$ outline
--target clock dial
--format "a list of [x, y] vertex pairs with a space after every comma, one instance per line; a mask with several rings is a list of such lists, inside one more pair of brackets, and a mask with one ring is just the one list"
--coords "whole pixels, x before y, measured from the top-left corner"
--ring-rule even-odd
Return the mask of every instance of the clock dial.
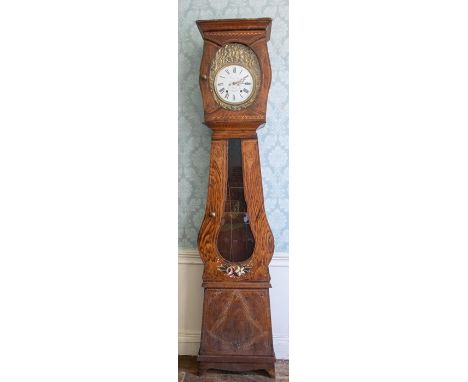
[[216, 94], [223, 102], [236, 105], [246, 102], [252, 95], [254, 88], [254, 80], [249, 70], [241, 65], [233, 64], [224, 67], [217, 72], [215, 79], [214, 87]]

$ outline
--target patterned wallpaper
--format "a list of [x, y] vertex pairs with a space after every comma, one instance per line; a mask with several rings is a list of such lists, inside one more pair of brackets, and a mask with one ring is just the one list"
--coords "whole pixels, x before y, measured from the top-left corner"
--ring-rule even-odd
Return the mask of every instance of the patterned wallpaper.
[[207, 190], [210, 143], [211, 132], [203, 123], [203, 110], [198, 82], [199, 67], [202, 53], [202, 39], [194, 21], [198, 19], [271, 17], [273, 21], [270, 41], [268, 45], [272, 70], [272, 82], [269, 94], [267, 113], [267, 123], [263, 129], [258, 130], [266, 213], [275, 239], [275, 251], [287, 252], [289, 248], [289, 208], [288, 173], [289, 169], [288, 154], [288, 56], [288, 0], [179, 0], [179, 108], [178, 157], [179, 243], [179, 248], [197, 248], [197, 236], [204, 212]]

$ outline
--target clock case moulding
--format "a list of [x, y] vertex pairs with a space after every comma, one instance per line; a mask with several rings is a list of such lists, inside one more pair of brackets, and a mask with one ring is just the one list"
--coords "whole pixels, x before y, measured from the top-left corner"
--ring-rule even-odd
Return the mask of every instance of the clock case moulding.
[[[196, 22], [204, 41], [203, 53], [200, 68], [200, 82], [204, 111], [204, 122], [212, 131], [208, 192], [205, 213], [198, 236], [199, 253], [204, 265], [203, 277], [204, 296], [201, 340], [198, 358], [200, 374], [210, 368], [235, 371], [264, 369], [273, 377], [275, 359], [272, 337], [269, 290], [271, 286], [268, 266], [273, 255], [274, 241], [264, 208], [260, 162], [256, 130], [265, 124], [268, 93], [271, 81], [271, 70], [267, 46], [270, 36], [272, 19], [268, 18], [253, 19], [201, 20]], [[240, 110], [230, 110], [222, 107], [216, 100], [210, 86], [210, 68], [218, 50], [227, 44], [242, 44], [251, 49], [257, 57], [260, 68], [260, 85], [252, 103]], [[245, 201], [250, 222], [250, 228], [255, 239], [255, 245], [251, 256], [245, 261], [230, 263], [219, 254], [217, 241], [225, 206], [228, 178], [228, 157], [229, 139], [240, 139], [242, 160], [242, 175]], [[231, 265], [235, 267], [244, 267], [248, 272], [240, 272], [240, 277], [225, 271]]]

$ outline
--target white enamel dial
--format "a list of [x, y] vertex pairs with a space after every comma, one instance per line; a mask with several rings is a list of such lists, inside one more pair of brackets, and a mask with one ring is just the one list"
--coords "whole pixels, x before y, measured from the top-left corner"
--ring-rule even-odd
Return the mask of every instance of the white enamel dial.
[[214, 88], [217, 95], [223, 102], [231, 104], [241, 104], [250, 98], [253, 92], [254, 86], [253, 78], [249, 70], [242, 66], [241, 65], [233, 64], [224, 67], [217, 72], [215, 79]]

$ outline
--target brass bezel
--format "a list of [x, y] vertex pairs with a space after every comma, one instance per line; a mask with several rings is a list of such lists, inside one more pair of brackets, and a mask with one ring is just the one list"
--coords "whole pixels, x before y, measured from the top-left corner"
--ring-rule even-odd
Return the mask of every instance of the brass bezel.
[[[246, 108], [254, 102], [258, 93], [260, 86], [260, 65], [256, 55], [252, 49], [245, 45], [237, 43], [227, 43], [217, 51], [215, 57], [212, 62], [210, 68], [209, 81], [210, 89], [215, 100], [221, 107], [230, 110], [241, 110]], [[249, 71], [253, 80], [253, 87], [251, 95], [243, 103], [234, 104], [225, 101], [219, 97], [214, 87], [214, 84], [217, 73], [228, 65], [238, 65], [243, 67]]]

